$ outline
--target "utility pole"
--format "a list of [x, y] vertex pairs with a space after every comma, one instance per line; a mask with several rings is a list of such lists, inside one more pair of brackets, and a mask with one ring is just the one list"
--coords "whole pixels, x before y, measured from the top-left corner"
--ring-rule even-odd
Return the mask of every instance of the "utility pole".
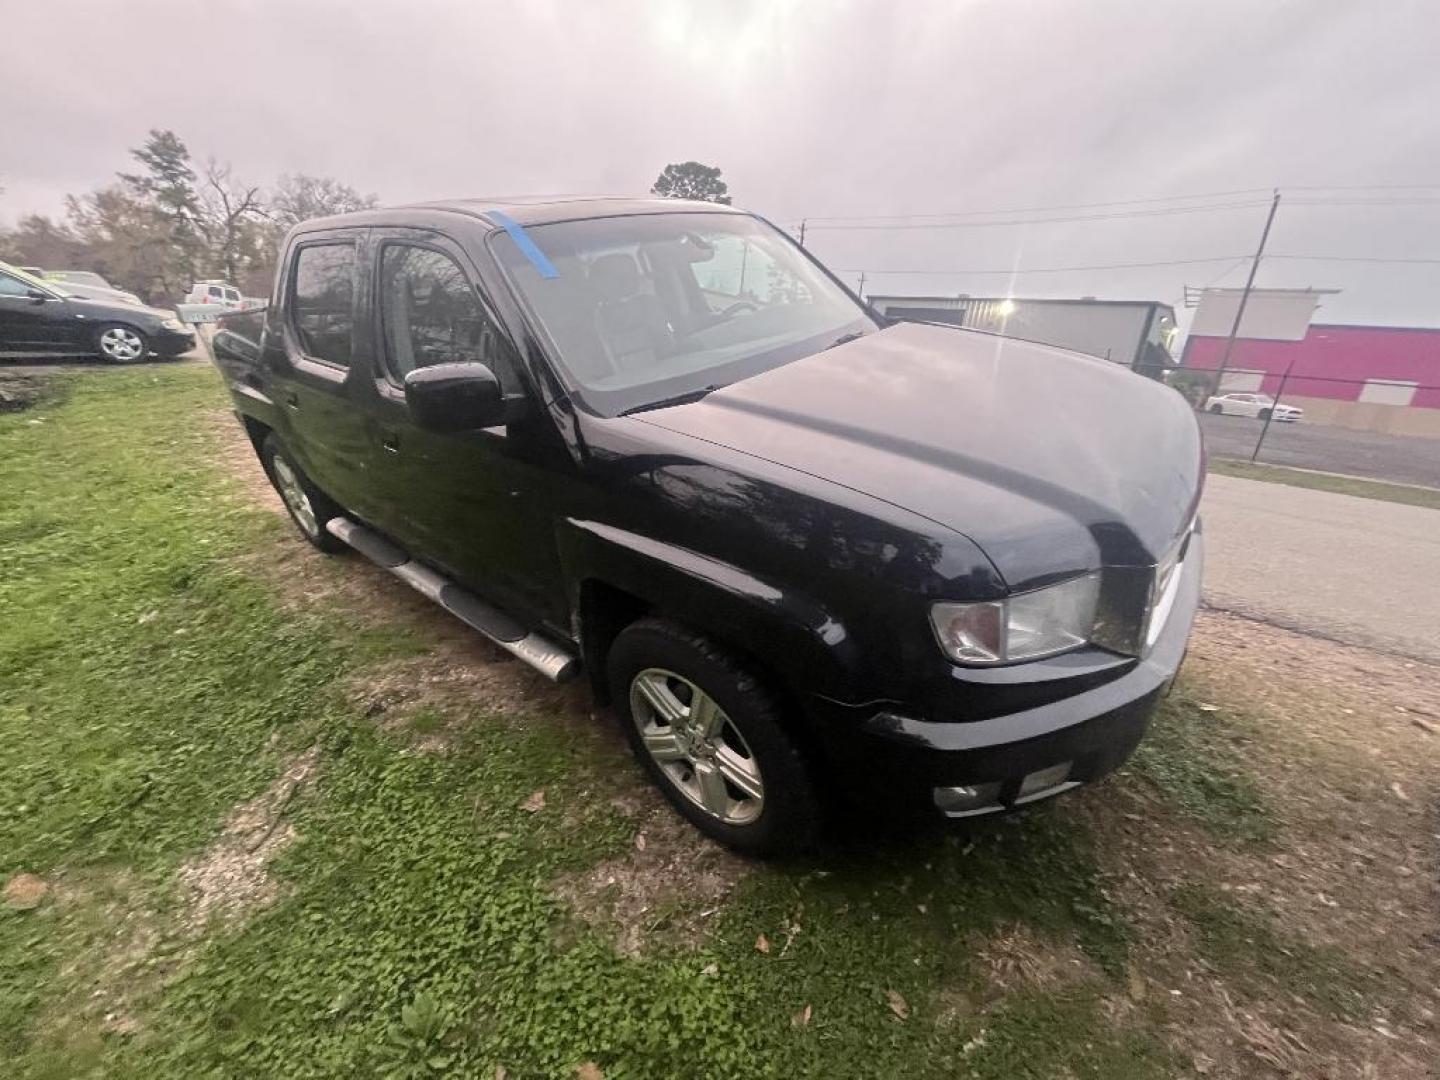
[[1229, 364], [1236, 339], [1248, 302], [1280, 200], [1280, 191], [1275, 189], [1267, 217], [1236, 312], [1217, 374], [1215, 393], [1220, 394], [1224, 376]]
[[864, 299], [864, 289], [866, 277], [866, 273], [862, 271], [859, 278], [858, 293], [859, 298], [863, 301]]
[[798, 242], [803, 249], [805, 242], [807, 219], [802, 219], [799, 228], [799, 235]]
[[1271, 406], [1266, 416], [1265, 421], [1250, 458], [1251, 463], [1255, 463], [1271, 424], [1276, 410], [1279, 406], [1287, 383], [1293, 369], [1295, 361], [1293, 355], [1282, 376]]

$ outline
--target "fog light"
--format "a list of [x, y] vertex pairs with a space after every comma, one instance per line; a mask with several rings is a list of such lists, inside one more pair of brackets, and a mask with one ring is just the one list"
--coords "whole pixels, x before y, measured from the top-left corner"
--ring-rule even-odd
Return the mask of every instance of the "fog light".
[[1016, 801], [1022, 801], [1029, 797], [1036, 796], [1060, 785], [1068, 778], [1073, 763], [1069, 761], [1030, 773], [1023, 778]]
[[990, 812], [1001, 809], [996, 801], [1001, 787], [999, 781], [980, 784], [936, 787], [933, 793], [933, 800], [938, 809], [950, 816], [962, 816]]

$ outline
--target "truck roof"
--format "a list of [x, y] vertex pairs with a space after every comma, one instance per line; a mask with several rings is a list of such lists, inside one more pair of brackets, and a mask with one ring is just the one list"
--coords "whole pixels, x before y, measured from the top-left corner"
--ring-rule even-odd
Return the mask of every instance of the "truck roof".
[[355, 212], [307, 221], [300, 226], [301, 231], [349, 226], [380, 225], [431, 224], [435, 213], [451, 213], [479, 219], [496, 226], [501, 225], [494, 215], [502, 215], [523, 226], [541, 225], [559, 221], [644, 214], [685, 212], [742, 213], [733, 207], [717, 203], [650, 196], [600, 195], [474, 197], [438, 200]]

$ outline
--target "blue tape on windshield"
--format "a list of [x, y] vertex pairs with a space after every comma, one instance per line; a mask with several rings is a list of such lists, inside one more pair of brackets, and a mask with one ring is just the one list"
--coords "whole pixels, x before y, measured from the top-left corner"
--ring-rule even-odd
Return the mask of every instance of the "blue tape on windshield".
[[555, 278], [559, 276], [557, 270], [541, 250], [528, 235], [521, 225], [506, 215], [496, 211], [490, 211], [487, 215], [504, 228], [520, 250], [536, 268], [542, 278]]

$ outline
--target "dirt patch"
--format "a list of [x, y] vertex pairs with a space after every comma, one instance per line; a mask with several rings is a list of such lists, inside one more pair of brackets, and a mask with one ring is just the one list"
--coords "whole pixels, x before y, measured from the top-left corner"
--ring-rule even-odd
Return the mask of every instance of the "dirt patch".
[[313, 778], [320, 754], [317, 746], [293, 758], [279, 777], [260, 795], [236, 808], [227, 818], [219, 837], [198, 857], [180, 868], [178, 878], [192, 893], [184, 924], [193, 929], [201, 928], [213, 917], [231, 920], [274, 901], [278, 888], [266, 869], [275, 856], [295, 839], [295, 829], [283, 820], [283, 814], [298, 791]]
[[56, 974], [58, 983], [76, 988], [49, 1005], [38, 1026], [58, 1045], [86, 1046], [99, 1034], [130, 1037], [142, 1029], [137, 1017], [144, 1014], [146, 1000], [184, 960], [193, 942], [179, 934], [150, 906], [144, 886], [125, 870], [107, 869], [59, 873], [54, 880], [49, 904], [42, 911], [50, 925], [46, 931], [78, 942]]
[[[418, 712], [432, 708], [448, 713], [450, 722], [479, 706], [492, 713], [552, 712], [569, 717], [583, 716], [588, 693], [580, 682], [558, 687], [403, 583], [358, 555], [325, 556], [306, 543], [291, 527], [273, 545], [239, 560], [247, 569], [272, 584], [281, 603], [294, 610], [340, 609], [347, 620], [389, 631], [409, 632], [426, 647], [424, 655], [373, 665], [350, 681], [346, 690], [371, 716], [383, 717], [390, 726], [401, 727]], [[216, 411], [208, 418], [214, 432], [217, 459], [248, 500], [284, 519], [285, 508], [265, 475], [247, 435], [228, 412]], [[433, 746], [443, 747], [446, 741], [443, 730], [427, 740]]]
[[319, 758], [318, 747], [292, 758], [281, 775], [260, 795], [236, 808], [226, 819], [220, 836], [207, 850], [177, 871], [187, 902], [177, 914], [157, 905], [153, 887], [120, 869], [60, 872], [50, 884], [46, 903], [32, 914], [49, 922], [52, 931], [76, 942], [57, 974], [60, 984], [74, 988], [49, 1005], [40, 1026], [57, 1045], [79, 1048], [92, 1047], [99, 1036], [126, 1037], [137, 1035], [154, 996], [191, 959], [215, 919], [233, 921], [277, 898], [278, 888], [267, 872], [267, 865], [296, 835], [283, 816], [298, 791], [314, 777]]
[[3, 899], [6, 905], [14, 910], [29, 911], [39, 906], [49, 891], [47, 883], [37, 875], [30, 873], [17, 873], [8, 880], [3, 889]]
[[418, 737], [416, 748], [445, 751], [475, 711], [508, 716], [543, 715], [587, 724], [588, 684], [579, 683], [557, 686], [541, 678], [461, 624], [458, 634], [447, 631], [426, 653], [369, 666], [346, 681], [345, 692], [365, 713], [392, 730], [412, 730]]
[[[1207, 612], [1197, 622], [1179, 694], [1239, 750], [1278, 827], [1264, 843], [1233, 843], [1205, 831], [1132, 776], [1077, 797], [1075, 806], [1105, 843], [1099, 848], [1103, 868], [1115, 879], [1114, 894], [1137, 928], [1130, 995], [1164, 1009], [1171, 1046], [1199, 1072], [1216, 1077], [1278, 1076], [1431, 1078], [1440, 1049], [1435, 1016], [1440, 1012], [1440, 891], [1437, 886], [1440, 737], [1413, 721], [1440, 707], [1440, 672], [1428, 665], [1319, 639], [1231, 615]], [[1212, 914], [1188, 912], [1176, 900], [1197, 890], [1214, 905]], [[1207, 933], [1227, 941], [1224, 956], [1206, 943]]]
[[45, 374], [23, 372], [12, 370], [0, 370], [0, 413], [21, 411], [39, 404], [49, 391], [48, 378]]
[[559, 878], [552, 888], [580, 920], [613, 935], [616, 950], [627, 956], [639, 956], [653, 943], [694, 948], [704, 939], [718, 907], [740, 880], [754, 868], [750, 862], [702, 836], [664, 801], [659, 793], [648, 787], [612, 799], [612, 805], [635, 825], [631, 849], [625, 856], [600, 863], [584, 872]]
[[1067, 944], [1039, 937], [1032, 929], [1022, 924], [1012, 924], [993, 932], [979, 948], [977, 958], [985, 973], [987, 986], [1001, 992], [1028, 989], [1051, 991], [1070, 983], [1098, 979], [1100, 974], [1096, 966], [1077, 949]]

